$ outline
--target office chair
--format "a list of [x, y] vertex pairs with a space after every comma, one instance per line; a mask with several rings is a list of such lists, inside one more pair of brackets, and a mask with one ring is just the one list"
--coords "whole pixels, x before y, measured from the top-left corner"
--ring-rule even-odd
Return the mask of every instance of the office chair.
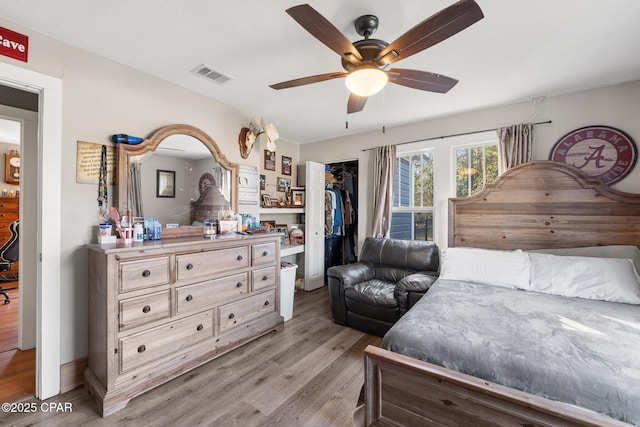
[[[13, 263], [17, 261], [19, 256], [19, 220], [16, 220], [9, 225], [11, 236], [7, 242], [0, 248], [0, 295], [5, 296], [4, 304], [9, 304], [11, 301], [7, 291], [18, 288], [17, 283], [19, 278], [17, 273], [3, 273], [11, 270]], [[7, 288], [3, 287], [2, 283], [14, 282], [14, 286]]]

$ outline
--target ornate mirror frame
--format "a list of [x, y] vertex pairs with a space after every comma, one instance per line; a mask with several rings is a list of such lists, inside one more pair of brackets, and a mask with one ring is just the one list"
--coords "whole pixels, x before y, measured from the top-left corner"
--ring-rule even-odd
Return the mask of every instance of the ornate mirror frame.
[[[231, 190], [231, 205], [236, 213], [238, 209], [238, 164], [229, 161], [213, 139], [205, 132], [194, 126], [183, 124], [172, 124], [156, 130], [149, 138], [136, 145], [121, 143], [117, 145], [118, 177], [116, 192], [117, 206], [121, 214], [127, 211], [128, 207], [129, 165], [130, 157], [137, 156], [150, 152], [155, 151], [160, 143], [169, 136], [180, 134], [192, 136], [204, 144], [218, 163], [231, 172], [231, 180], [233, 184]], [[202, 233], [202, 227], [181, 227], [177, 229], [166, 229], [171, 231], [167, 235], [163, 229], [163, 237], [177, 237], [200, 234]]]

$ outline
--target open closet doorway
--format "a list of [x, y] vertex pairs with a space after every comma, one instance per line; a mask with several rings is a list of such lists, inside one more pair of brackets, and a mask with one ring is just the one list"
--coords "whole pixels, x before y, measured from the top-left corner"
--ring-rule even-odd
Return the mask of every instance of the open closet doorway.
[[[36, 179], [33, 172], [25, 174], [22, 165], [23, 152], [29, 159], [37, 154], [38, 120], [38, 95], [33, 93], [6, 86], [0, 84], [0, 182], [0, 267], [0, 361], [3, 386], [0, 391], [0, 401], [10, 402], [35, 394], [35, 376], [37, 331], [36, 276], [36, 261], [37, 245], [35, 233], [22, 233], [23, 227], [34, 230], [36, 221], [34, 210], [27, 208], [37, 203], [35, 187]], [[25, 201], [27, 209], [22, 209]]]
[[345, 161], [326, 164], [325, 181], [325, 272], [330, 266], [350, 264], [357, 261], [358, 251], [358, 238], [357, 234], [358, 226], [358, 160]]

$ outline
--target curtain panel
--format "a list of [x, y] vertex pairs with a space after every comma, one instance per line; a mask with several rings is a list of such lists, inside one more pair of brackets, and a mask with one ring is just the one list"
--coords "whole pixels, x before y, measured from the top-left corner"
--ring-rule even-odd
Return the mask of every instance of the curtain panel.
[[509, 169], [522, 163], [530, 162], [532, 157], [533, 127], [533, 123], [526, 123], [497, 128], [497, 135], [499, 139], [498, 153], [500, 162], [501, 172], [504, 173]]
[[389, 238], [391, 218], [393, 203], [393, 189], [395, 176], [396, 154], [396, 146], [383, 146], [375, 149], [374, 177], [373, 181], [374, 185], [374, 212], [373, 231], [372, 236]]
[[129, 186], [128, 190], [129, 196], [129, 206], [132, 210], [133, 216], [140, 217], [144, 217], [143, 210], [142, 199], [140, 163], [132, 162], [129, 169], [129, 180], [128, 178]]

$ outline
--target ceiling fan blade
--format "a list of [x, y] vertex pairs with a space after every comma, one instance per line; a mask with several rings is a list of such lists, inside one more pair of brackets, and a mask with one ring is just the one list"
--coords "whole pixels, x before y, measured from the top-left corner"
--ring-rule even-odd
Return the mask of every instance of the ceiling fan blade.
[[295, 87], [329, 80], [337, 78], [345, 77], [349, 74], [345, 72], [333, 72], [317, 75], [311, 76], [295, 79], [279, 83], [270, 85], [270, 87], [277, 90]]
[[389, 70], [388, 69], [389, 81], [393, 83], [421, 90], [440, 93], [446, 93], [458, 83], [458, 80], [442, 75], [424, 71], [408, 69], [402, 69], [394, 68]]
[[330, 22], [308, 4], [304, 4], [287, 9], [286, 12], [305, 29], [316, 38], [332, 50], [337, 53], [346, 60], [357, 65], [363, 59], [359, 52], [347, 38]]
[[347, 106], [347, 113], [349, 114], [358, 112], [362, 111], [369, 97], [364, 97], [360, 96], [350, 93]]
[[380, 53], [377, 63], [381, 66], [401, 60], [432, 46], [452, 36], [470, 26], [484, 17], [481, 9], [474, 0], [462, 0], [438, 12], [415, 26], [403, 34]]

